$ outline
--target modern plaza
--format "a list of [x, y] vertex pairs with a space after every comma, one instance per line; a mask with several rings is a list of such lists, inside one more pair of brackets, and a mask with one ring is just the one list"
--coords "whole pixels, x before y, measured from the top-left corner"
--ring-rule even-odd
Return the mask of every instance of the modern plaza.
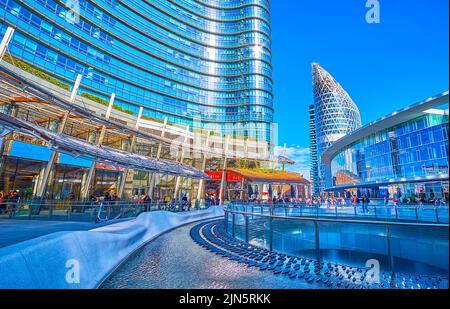
[[[448, 289], [449, 177], [448, 173], [449, 91], [410, 102], [399, 110], [382, 112], [378, 120], [366, 121], [359, 104], [323, 66], [313, 61], [311, 72], [313, 102], [297, 104], [293, 112], [308, 115], [302, 118], [309, 127], [308, 174], [293, 169], [300, 162], [290, 156], [290, 148], [279, 144], [279, 130], [275, 120], [271, 8], [270, 0], [199, 0], [105, 1], [75, 0], [72, 7], [57, 0], [0, 0], [0, 288], [60, 288], [65, 289], [128, 288], [237, 289], [256, 288], [305, 289]], [[181, 258], [187, 269], [176, 267]]]

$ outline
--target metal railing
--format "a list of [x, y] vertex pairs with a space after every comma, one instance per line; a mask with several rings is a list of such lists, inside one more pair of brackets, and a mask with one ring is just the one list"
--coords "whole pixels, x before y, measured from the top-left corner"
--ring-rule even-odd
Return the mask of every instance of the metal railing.
[[243, 203], [231, 203], [227, 205], [228, 209], [242, 211], [255, 214], [270, 214], [275, 216], [288, 217], [304, 217], [346, 219], [353, 219], [372, 220], [400, 222], [401, 221], [431, 223], [449, 223], [449, 209], [448, 205], [444, 206], [424, 205], [394, 205], [390, 206], [380, 205], [364, 205], [360, 204], [354, 205], [309, 205], [302, 203], [278, 203], [274, 204], [264, 203]]
[[192, 203], [174, 201], [166, 203], [167, 202], [124, 201], [74, 201], [54, 200], [50, 201], [36, 200], [20, 200], [18, 201], [6, 201], [0, 205], [0, 219], [48, 220], [54, 221], [101, 222], [135, 217], [144, 212], [157, 211], [163, 210], [173, 212], [178, 212], [207, 209], [210, 205], [198, 202]]
[[[331, 208], [313, 207], [293, 204], [273, 207], [269, 207], [267, 203], [263, 204], [255, 203], [230, 203], [224, 208], [225, 214], [225, 231], [232, 237], [272, 251], [282, 252], [288, 254], [298, 254], [302, 252], [309, 254], [318, 261], [323, 261], [323, 253], [334, 240], [339, 239], [338, 243], [331, 245], [342, 246], [338, 249], [362, 252], [366, 249], [373, 250], [378, 249], [378, 253], [386, 257], [389, 271], [396, 271], [394, 260], [399, 252], [392, 252], [398, 248], [391, 244], [394, 240], [398, 244], [400, 237], [399, 231], [406, 228], [419, 234], [425, 231], [433, 231], [438, 233], [429, 233], [432, 237], [428, 238], [427, 242], [448, 243], [448, 207], [441, 209], [447, 211], [447, 223], [442, 222], [440, 218], [420, 223], [420, 211], [424, 211], [423, 206], [411, 207], [407, 209], [414, 214], [414, 220], [410, 220], [410, 216], [399, 216], [398, 209], [396, 218], [391, 213], [396, 211], [391, 209], [390, 215], [385, 216], [380, 210], [388, 207], [378, 206], [377, 218], [366, 214], [362, 216], [355, 215], [356, 207], [349, 207], [352, 211], [342, 213], [346, 216], [339, 216], [338, 209], [333, 208], [333, 214], [327, 212]], [[371, 232], [366, 236], [377, 238], [375, 247], [371, 247], [371, 242], [367, 242], [356, 244], [350, 244], [347, 238], [332, 237], [328, 239], [326, 234], [341, 233], [344, 226], [349, 229], [352, 225], [354, 230], [350, 234], [356, 233], [361, 226], [363, 231], [371, 226]], [[439, 256], [446, 256], [441, 252], [448, 252], [448, 246], [430, 245], [440, 251]], [[429, 260], [424, 262], [432, 266], [438, 258], [432, 255], [430, 250], [430, 254], [425, 254]], [[293, 225], [298, 233], [291, 234]], [[427, 207], [435, 213], [436, 207]], [[416, 250], [424, 250], [421, 246]], [[392, 235], [393, 230], [396, 234]], [[321, 243], [325, 240], [326, 244]]]

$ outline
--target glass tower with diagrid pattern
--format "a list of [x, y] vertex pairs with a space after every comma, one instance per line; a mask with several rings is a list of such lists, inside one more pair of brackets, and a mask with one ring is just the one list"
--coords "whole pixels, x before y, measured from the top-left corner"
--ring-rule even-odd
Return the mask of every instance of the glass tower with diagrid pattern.
[[315, 106], [310, 104], [309, 111], [309, 119], [310, 141], [311, 164], [310, 167], [310, 179], [312, 183], [312, 193], [316, 196], [320, 195], [319, 181], [318, 160], [317, 145], [315, 119]]
[[320, 192], [325, 187], [331, 185], [332, 182], [331, 175], [327, 175], [326, 169], [321, 165], [321, 156], [323, 152], [335, 142], [341, 138], [362, 126], [360, 113], [358, 108], [352, 99], [339, 83], [324, 69], [317, 63], [312, 63], [313, 85], [315, 125], [315, 134], [317, 149], [317, 157], [316, 162], [312, 162], [312, 166], [318, 167], [318, 185]]

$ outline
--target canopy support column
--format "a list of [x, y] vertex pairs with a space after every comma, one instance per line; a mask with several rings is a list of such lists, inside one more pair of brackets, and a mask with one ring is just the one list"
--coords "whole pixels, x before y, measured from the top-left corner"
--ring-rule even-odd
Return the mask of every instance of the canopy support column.
[[[124, 191], [126, 182], [129, 175], [129, 174], [133, 175], [133, 170], [125, 169], [123, 172], [122, 176], [119, 183], [117, 195], [120, 200], [123, 196]], [[143, 110], [143, 106], [141, 106], [139, 110], [139, 111], [135, 126], [136, 130], [139, 130], [140, 124], [141, 118], [142, 120]], [[134, 153], [134, 150], [136, 142], [136, 136], [132, 136], [131, 141], [129, 147], [129, 153]]]
[[[82, 199], [86, 199], [88, 198], [92, 183], [95, 170], [96, 162], [97, 161], [93, 160], [87, 176], [86, 180], [82, 189]], [[111, 114], [115, 98], [115, 93], [112, 93], [107, 110], [105, 115], [105, 119], [109, 119]], [[106, 127], [103, 125], [98, 139], [96, 144], [98, 146], [102, 145], [104, 138], [106, 134]]]
[[[201, 200], [201, 198], [204, 193], [204, 179], [201, 179], [199, 183], [199, 186], [197, 194], [197, 200]], [[206, 169], [207, 157], [206, 153], [203, 153], [202, 172], [205, 172]], [[208, 131], [205, 143], [205, 148], [206, 150], [209, 146], [209, 142], [211, 134], [211, 131]]]
[[[155, 174], [153, 173], [149, 173], [148, 178], [147, 189], [147, 193], [150, 198], [153, 199], [154, 190], [155, 182]], [[161, 132], [161, 137], [164, 138], [167, 125], [168, 121], [168, 117], [165, 117], [164, 119], [164, 123]], [[162, 143], [159, 143], [157, 152], [156, 159], [159, 160], [161, 156], [162, 148]]]
[[[244, 191], [245, 179], [246, 178], [242, 177], [241, 185], [240, 198], [241, 202], [244, 198]], [[244, 158], [247, 159], [248, 159], [248, 138], [245, 139], [244, 154]]]
[[11, 27], [8, 27], [4, 36], [0, 44], [0, 61], [2, 60], [5, 53], [11, 40], [15, 30]]
[[220, 205], [222, 205], [224, 201], [225, 195], [226, 177], [227, 159], [229, 148], [230, 139], [230, 135], [227, 135], [225, 146], [224, 160], [223, 163], [222, 177], [220, 186], [220, 190], [219, 197]]
[[[59, 153], [58, 151], [53, 151], [43, 174], [43, 177], [39, 188], [37, 192], [37, 198], [43, 198], [45, 194], [47, 188], [50, 175], [55, 163]], [[77, 93], [81, 82], [82, 76], [81, 74], [78, 74], [77, 78], [72, 89], [71, 95], [69, 101], [71, 104], [75, 103]], [[60, 122], [57, 132], [58, 134], [62, 134], [64, 130], [67, 123], [68, 118], [70, 114], [70, 110], [63, 115], [63, 117]]]
[[[184, 143], [182, 146], [180, 158], [180, 162], [182, 165], [185, 157], [185, 152], [184, 145], [188, 142], [189, 132], [189, 125], [187, 125], [186, 128], [184, 139]], [[176, 181], [174, 193], [174, 199], [177, 199], [178, 197], [180, 184], [181, 180], [181, 176], [177, 176]]]

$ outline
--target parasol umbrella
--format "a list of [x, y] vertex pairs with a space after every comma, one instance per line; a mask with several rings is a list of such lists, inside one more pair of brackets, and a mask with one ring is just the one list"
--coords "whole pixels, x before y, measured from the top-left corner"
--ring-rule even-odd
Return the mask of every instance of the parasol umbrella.
[[269, 197], [272, 197], [273, 193], [272, 185], [270, 183], [269, 186], [268, 191]]

